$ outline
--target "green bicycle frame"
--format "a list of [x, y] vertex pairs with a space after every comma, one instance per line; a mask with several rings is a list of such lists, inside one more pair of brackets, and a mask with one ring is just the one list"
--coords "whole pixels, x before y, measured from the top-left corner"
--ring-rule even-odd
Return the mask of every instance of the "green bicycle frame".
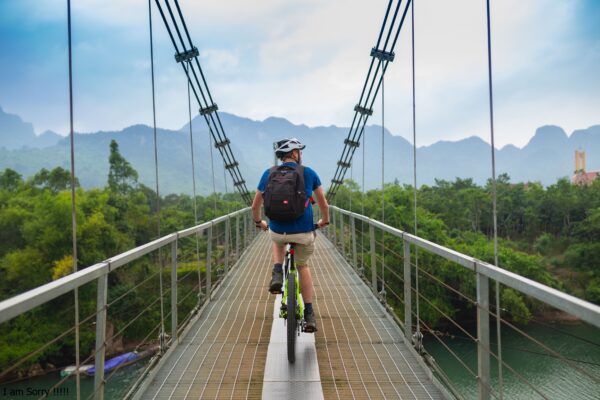
[[[296, 294], [296, 303], [298, 307], [298, 312], [296, 315], [296, 320], [301, 320], [304, 313], [304, 303], [300, 291], [299, 277], [295, 261], [293, 255], [289, 250], [286, 252], [285, 261], [286, 264], [284, 270], [287, 270], [287, 273], [284, 279], [282, 299], [282, 305], [286, 305], [288, 285], [287, 284], [287, 274], [294, 274]], [[280, 318], [287, 318], [287, 306], [286, 309], [280, 309]]]

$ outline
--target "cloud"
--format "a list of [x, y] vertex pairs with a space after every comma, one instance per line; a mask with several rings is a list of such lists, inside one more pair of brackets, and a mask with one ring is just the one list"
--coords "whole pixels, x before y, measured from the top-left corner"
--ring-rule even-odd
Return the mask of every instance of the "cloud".
[[230, 72], [235, 70], [240, 64], [239, 56], [232, 51], [221, 49], [205, 49], [200, 52], [200, 56], [201, 62], [205, 64], [210, 70], [217, 72]]
[[[209, 86], [220, 109], [259, 120], [275, 114], [308, 125], [349, 125], [367, 72], [370, 48], [374, 46], [388, 1], [352, 2], [337, 0], [265, 0], [250, 2], [243, 0], [226, 0], [218, 2], [180, 1], [194, 43], [199, 49]], [[554, 123], [571, 130], [600, 122], [596, 110], [600, 108], [600, 79], [596, 71], [600, 61], [600, 29], [589, 35], [591, 23], [582, 24], [582, 1], [506, 0], [492, 3], [492, 33], [497, 142], [524, 144], [539, 124]], [[416, 0], [416, 44], [417, 120], [419, 144], [474, 135], [489, 137], [485, 1], [469, 0], [457, 2]], [[88, 130], [118, 129], [128, 124], [151, 122], [150, 79], [147, 2], [138, 0], [80, 0], [73, 2], [75, 59], [77, 126]], [[156, 91], [160, 126], [179, 128], [187, 118], [187, 90], [182, 70], [173, 60], [174, 51], [153, 0]], [[403, 28], [396, 50], [397, 55], [386, 76], [386, 125], [392, 132], [411, 138], [412, 126], [411, 102], [410, 17]], [[64, 35], [67, 11], [53, 0], [23, 0], [17, 3], [0, 4], [0, 12], [29, 26], [30, 41], [41, 41], [35, 26], [53, 24]], [[18, 85], [2, 85], [10, 91], [0, 96], [2, 103], [26, 96], [13, 111], [36, 109], [28, 115], [38, 130], [58, 129], [56, 118], [39, 116], [44, 104], [34, 105], [30, 102], [49, 100], [34, 93], [16, 93]], [[370, 124], [382, 121], [379, 98]], [[38, 89], [58, 88], [32, 76]], [[65, 42], [54, 53], [64, 55]], [[587, 36], [582, 36], [580, 25], [588, 28]], [[10, 59], [23, 59], [11, 50]]]

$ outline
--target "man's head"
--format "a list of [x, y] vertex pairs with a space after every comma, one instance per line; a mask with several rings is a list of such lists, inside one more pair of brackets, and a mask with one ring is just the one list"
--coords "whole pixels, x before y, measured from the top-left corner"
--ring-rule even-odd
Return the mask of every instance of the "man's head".
[[299, 139], [293, 138], [289, 138], [278, 141], [276, 146], [275, 153], [278, 158], [283, 161], [287, 159], [291, 159], [300, 164], [301, 162], [301, 150], [307, 147], [298, 140]]

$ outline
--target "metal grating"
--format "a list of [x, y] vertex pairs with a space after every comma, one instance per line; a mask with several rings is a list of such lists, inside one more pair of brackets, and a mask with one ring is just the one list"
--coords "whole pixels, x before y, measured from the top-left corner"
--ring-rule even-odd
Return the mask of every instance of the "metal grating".
[[[351, 269], [327, 239], [319, 234], [311, 264], [315, 287], [314, 304], [319, 331], [315, 335], [318, 369], [324, 399], [365, 399], [388, 398], [417, 399], [442, 399], [442, 395], [405, 345], [399, 328], [394, 324], [368, 288]], [[274, 313], [274, 298], [267, 292], [270, 264], [270, 242], [268, 234], [260, 235], [228, 278], [212, 302], [164, 363], [140, 398], [150, 399], [220, 398], [235, 399], [264, 397], [263, 382], [269, 342], [274, 340], [272, 329]], [[295, 382], [282, 383], [274, 371], [272, 382], [266, 379], [274, 393], [267, 393], [267, 397], [293, 398], [295, 394], [307, 394], [307, 385], [318, 382], [312, 371], [306, 371]], [[285, 359], [275, 367], [282, 370], [289, 367]]]
[[265, 362], [273, 318], [273, 298], [268, 292], [270, 251], [268, 235], [259, 235], [256, 241], [226, 281], [202, 316], [195, 323], [156, 375], [141, 398], [148, 399], [221, 398], [234, 399], [261, 398]]
[[325, 399], [367, 399], [390, 398], [415, 399], [440, 399], [444, 398], [403, 342], [401, 331], [390, 319], [367, 287], [340, 256], [331, 243], [320, 234], [313, 258], [312, 271], [315, 287], [315, 309], [319, 330], [316, 335], [317, 354], [323, 392]]

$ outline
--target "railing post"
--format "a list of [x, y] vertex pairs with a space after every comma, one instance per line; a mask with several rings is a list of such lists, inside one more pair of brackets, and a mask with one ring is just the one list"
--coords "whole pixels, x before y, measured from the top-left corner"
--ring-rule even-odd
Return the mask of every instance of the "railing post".
[[404, 249], [403, 253], [404, 259], [404, 310], [405, 316], [404, 320], [405, 326], [405, 337], [410, 341], [412, 337], [412, 308], [411, 277], [411, 263], [410, 244], [406, 239], [403, 242]]
[[372, 289], [374, 294], [376, 295], [378, 294], [377, 287], [377, 281], [376, 258], [375, 234], [373, 225], [370, 224], [369, 227], [370, 244], [371, 258], [371, 271]]
[[344, 223], [344, 216], [342, 212], [339, 213], [340, 217], [340, 242], [341, 246], [340, 247], [343, 258], [346, 259], [345, 248], [345, 242]]
[[358, 269], [357, 260], [356, 236], [355, 224], [355, 220], [354, 215], [350, 217], [351, 228], [352, 248], [352, 259], [353, 267], [356, 271]]
[[212, 283], [212, 274], [211, 270], [212, 264], [212, 244], [213, 228], [212, 223], [208, 230], [207, 237], [207, 252], [206, 271], [207, 279], [206, 283], [206, 287], [207, 301], [210, 301], [211, 297]]
[[229, 266], [230, 250], [229, 252], [230, 242], [230, 220], [229, 216], [226, 220], [225, 225], [225, 256], [224, 273], [227, 274], [228, 272]]
[[489, 313], [489, 278], [477, 272], [477, 324], [478, 344], [477, 348], [478, 358], [478, 399], [483, 400], [490, 400], [490, 356], [489, 352], [490, 348]]
[[176, 343], [177, 337], [177, 326], [178, 322], [177, 307], [177, 285], [178, 281], [177, 274], [177, 250], [178, 244], [176, 238], [171, 244], [171, 326], [172, 344]]
[[336, 223], [336, 219], [335, 219], [337, 211], [335, 213], [333, 209], [330, 210], [331, 214], [330, 216], [333, 227], [332, 234], [332, 241], [334, 245], [334, 247], [337, 246], [337, 240]]
[[236, 257], [239, 258], [240, 256], [240, 235], [241, 237], [240, 228], [240, 216], [238, 213], [236, 216]]
[[97, 312], [96, 319], [96, 334], [95, 357], [94, 391], [94, 398], [98, 400], [104, 399], [104, 386], [105, 348], [106, 323], [107, 315], [107, 301], [108, 273], [98, 277], [97, 290], [97, 304], [96, 308]]
[[248, 241], [248, 246], [252, 240], [254, 233], [255, 225], [253, 221], [253, 218], [249, 212], [248, 217], [248, 236], [249, 240]]
[[248, 238], [249, 233], [248, 226], [248, 215], [247, 212], [244, 216], [244, 247], [245, 249], [248, 245], [249, 241], [249, 236]]

